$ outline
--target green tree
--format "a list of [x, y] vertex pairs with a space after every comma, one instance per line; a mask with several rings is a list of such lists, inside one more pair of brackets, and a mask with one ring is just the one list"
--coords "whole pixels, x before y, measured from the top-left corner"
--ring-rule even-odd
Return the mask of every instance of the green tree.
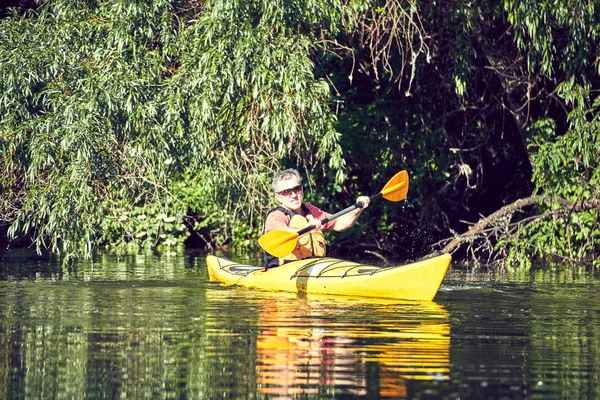
[[466, 231], [461, 237], [448, 240], [445, 250], [456, 251], [456, 245], [465, 243], [471, 258], [476, 259], [484, 255], [509, 265], [529, 266], [536, 257], [556, 256], [574, 261], [591, 260], [598, 249], [598, 217], [596, 209], [600, 189], [595, 178], [598, 147], [594, 118], [596, 105], [592, 108], [598, 83], [599, 3], [564, 0], [557, 2], [482, 1], [463, 5], [459, 2], [449, 4], [441, 23], [434, 25], [442, 32], [437, 35], [429, 31], [435, 38], [450, 37], [448, 52], [432, 50], [450, 56], [439, 70], [448, 71], [452, 78], [439, 79], [447, 86], [454, 81], [455, 99], [445, 115], [464, 119], [456, 128], [446, 123], [446, 130], [460, 161], [453, 175], [455, 188], [460, 179], [467, 179], [465, 195], [457, 203], [459, 208], [477, 207], [460, 219], [473, 222], [453, 229]]
[[[76, 2], [55, 0], [44, 3], [38, 10], [2, 19], [0, 34], [0, 61], [2, 181], [1, 221], [10, 225], [9, 238], [29, 235], [38, 248], [73, 255], [82, 248], [87, 256], [95, 243], [158, 243], [174, 239], [170, 233], [183, 221], [191, 202], [203, 219], [220, 212], [213, 223], [231, 221], [249, 198], [266, 199], [267, 178], [285, 157], [307, 166], [324, 162], [341, 177], [343, 164], [334, 119], [328, 107], [329, 90], [325, 80], [314, 78], [310, 51], [329, 14], [315, 12], [319, 3], [310, 1], [289, 9], [284, 3], [261, 4], [245, 1], [206, 2], [142, 1]], [[340, 5], [327, 8], [331, 19], [339, 19]], [[331, 20], [325, 29], [338, 29]]]
[[407, 204], [371, 207], [358, 228], [335, 236], [337, 243], [355, 243], [362, 231], [363, 248], [385, 255], [413, 257], [429, 251], [432, 245], [467, 257], [528, 266], [534, 258], [552, 254], [571, 260], [589, 259], [598, 249], [597, 106], [600, 6], [594, 2], [536, 0], [527, 2], [489, 0], [435, 3], [412, 0], [311, 0], [260, 2], [250, 0], [46, 1], [36, 9], [0, 19], [0, 219], [9, 239], [28, 236], [40, 250], [89, 255], [93, 245], [178, 246], [195, 230], [210, 247], [228, 238], [251, 246], [260, 232], [264, 211], [272, 204], [269, 185], [271, 175], [283, 166], [296, 166], [307, 176], [312, 200], [333, 211], [352, 202], [358, 193], [375, 193], [392, 174], [404, 168], [412, 175]]

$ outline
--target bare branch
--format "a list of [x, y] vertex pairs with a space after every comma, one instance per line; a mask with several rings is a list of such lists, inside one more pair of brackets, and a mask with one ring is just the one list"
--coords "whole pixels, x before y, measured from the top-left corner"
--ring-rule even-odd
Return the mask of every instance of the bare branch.
[[[473, 244], [479, 241], [483, 241], [486, 245], [479, 244], [479, 246], [485, 246], [485, 251], [490, 253], [493, 247], [490, 239], [506, 237], [510, 236], [519, 225], [528, 224], [534, 221], [546, 219], [553, 215], [574, 212], [579, 212], [600, 207], [600, 199], [596, 198], [583, 201], [573, 201], [562, 198], [553, 199], [549, 196], [531, 196], [526, 198], [520, 199], [502, 208], [486, 217], [482, 217], [477, 223], [473, 225], [463, 234], [457, 235], [453, 238], [439, 242], [438, 245], [444, 246], [441, 251], [447, 253], [453, 253], [459, 249], [463, 244], [469, 244], [469, 248], [473, 251]], [[550, 204], [553, 200], [559, 203], [560, 208], [527, 218], [512, 224], [510, 222], [514, 214], [521, 211], [527, 207], [543, 203]]]

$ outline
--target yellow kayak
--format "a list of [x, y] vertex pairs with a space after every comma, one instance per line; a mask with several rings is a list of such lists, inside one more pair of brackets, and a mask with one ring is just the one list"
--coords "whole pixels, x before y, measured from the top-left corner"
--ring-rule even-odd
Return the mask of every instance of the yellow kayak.
[[437, 293], [451, 262], [451, 254], [442, 254], [425, 260], [402, 266], [384, 267], [368, 265], [332, 258], [312, 258], [288, 263], [265, 271], [263, 267], [241, 264], [226, 258], [210, 256], [206, 259], [210, 280], [228, 285], [238, 285], [244, 287], [276, 291], [299, 292], [310, 294], [327, 294], [431, 301]]

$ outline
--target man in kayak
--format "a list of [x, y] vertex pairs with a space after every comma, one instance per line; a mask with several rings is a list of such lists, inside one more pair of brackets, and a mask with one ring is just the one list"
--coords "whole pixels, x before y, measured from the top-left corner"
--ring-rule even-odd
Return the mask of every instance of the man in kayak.
[[351, 227], [356, 221], [361, 212], [368, 207], [370, 200], [369, 196], [359, 196], [356, 203], [361, 202], [363, 206], [322, 225], [321, 220], [329, 217], [330, 214], [309, 203], [303, 203], [304, 193], [300, 175], [296, 169], [287, 169], [276, 174], [273, 179], [272, 185], [280, 205], [268, 212], [265, 224], [264, 233], [274, 230], [296, 231], [309, 225], [315, 226], [310, 233], [299, 237], [297, 247], [288, 255], [283, 258], [278, 258], [265, 252], [265, 265], [266, 269], [281, 265], [286, 262], [312, 257], [324, 257], [326, 253], [326, 242], [322, 232], [327, 230], [342, 231]]

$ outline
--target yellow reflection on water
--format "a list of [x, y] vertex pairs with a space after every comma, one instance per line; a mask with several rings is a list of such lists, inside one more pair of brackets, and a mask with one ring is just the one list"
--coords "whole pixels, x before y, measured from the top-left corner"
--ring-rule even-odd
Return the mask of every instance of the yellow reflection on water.
[[284, 398], [300, 394], [310, 394], [335, 392], [362, 396], [377, 389], [379, 398], [405, 398], [407, 394], [406, 380], [446, 380], [449, 376], [450, 327], [448, 313], [444, 307], [434, 302], [411, 302], [391, 300], [321, 296], [302, 298], [295, 297], [291, 294], [228, 289], [209, 291], [209, 297], [219, 297], [242, 293], [246, 302], [251, 302], [257, 313], [258, 336], [256, 340], [256, 384], [259, 392]]

